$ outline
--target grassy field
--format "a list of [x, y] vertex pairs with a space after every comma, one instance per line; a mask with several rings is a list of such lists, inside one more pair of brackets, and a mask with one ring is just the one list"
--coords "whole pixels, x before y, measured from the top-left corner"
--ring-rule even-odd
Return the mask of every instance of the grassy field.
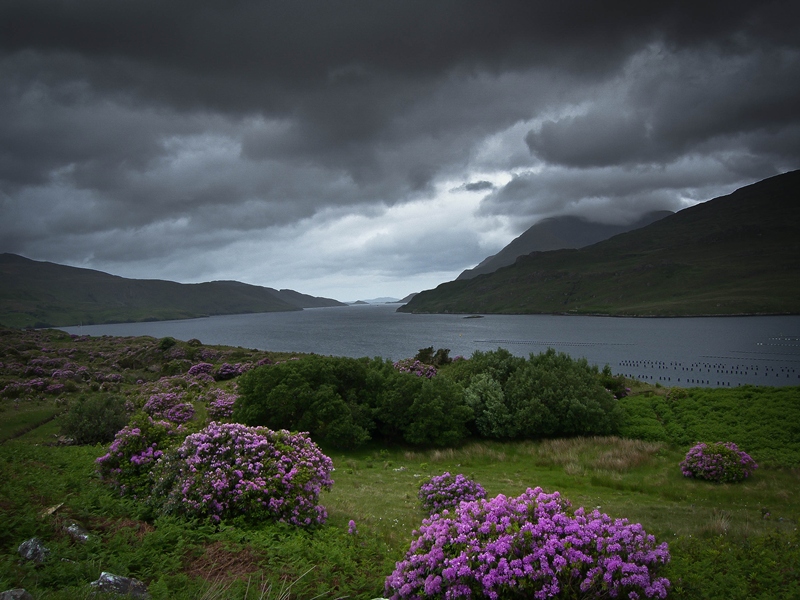
[[[735, 390], [670, 390], [628, 381], [634, 392], [622, 401], [627, 417], [619, 437], [500, 442], [471, 440], [457, 448], [433, 450], [372, 446], [351, 453], [322, 448], [333, 459], [335, 485], [320, 498], [330, 514], [326, 525], [308, 530], [268, 522], [226, 521], [220, 525], [162, 517], [102, 484], [95, 473], [95, 459], [107, 451], [107, 446], [62, 445], [61, 416], [75, 397], [112, 393], [133, 401], [141, 392], [141, 379], [154, 381], [166, 373], [181, 373], [200, 356], [214, 356], [214, 363], [257, 361], [268, 353], [137, 338], [72, 339], [57, 332], [13, 332], [0, 337], [6, 343], [0, 387], [0, 423], [0, 592], [22, 586], [38, 599], [53, 600], [95, 597], [89, 584], [106, 571], [144, 580], [153, 599], [239, 599], [376, 598], [382, 596], [384, 581], [407, 550], [413, 533], [425, 517], [416, 494], [423, 479], [446, 471], [472, 476], [490, 495], [517, 495], [532, 486], [559, 492], [574, 504], [642, 524], [659, 542], [668, 542], [672, 561], [661, 574], [672, 580], [671, 599], [800, 598], [800, 438], [797, 434], [800, 388], [743, 388]], [[734, 440], [761, 465], [752, 477], [738, 484], [716, 484], [682, 477], [678, 464], [695, 441]], [[36, 378], [21, 373], [58, 356], [70, 357], [61, 370], [87, 364], [103, 376], [74, 382], [55, 395], [44, 392], [17, 394], [16, 386]], [[17, 549], [23, 541], [38, 536], [51, 551], [43, 565], [21, 560]], [[66, 528], [77, 522], [90, 533], [86, 543], [72, 538]], [[112, 368], [122, 377], [110, 384]], [[359, 533], [347, 532], [352, 519]], [[198, 419], [206, 415], [198, 400]], [[231, 386], [230, 380], [209, 385]]]
[[[243, 598], [276, 597], [290, 584], [292, 598], [326, 597], [376, 598], [382, 593], [383, 580], [406, 551], [412, 532], [424, 518], [416, 494], [423, 477], [448, 471], [473, 476], [490, 494], [517, 495], [530, 486], [563, 493], [576, 506], [597, 507], [613, 517], [625, 517], [670, 544], [673, 559], [665, 575], [675, 584], [670, 598], [791, 598], [796, 592], [800, 553], [797, 527], [800, 514], [800, 469], [764, 468], [741, 484], [720, 485], [683, 478], [677, 466], [685, 450], [657, 442], [603, 438], [507, 443], [470, 443], [459, 449], [412, 451], [397, 448], [333, 454], [335, 486], [322, 499], [330, 514], [326, 526], [309, 532], [265, 523], [260, 526], [231, 523], [219, 528], [163, 518], [154, 520], [135, 502], [120, 499], [96, 480], [93, 462], [103, 447], [51, 446], [60, 431], [53, 420], [0, 446], [0, 505], [4, 522], [0, 563], [0, 588], [25, 587], [41, 598], [88, 597], [88, 584], [104, 570], [136, 577], [148, 583], [153, 598]], [[43, 539], [55, 558], [38, 567], [20, 563], [15, 548], [32, 535]], [[74, 521], [82, 523], [93, 536], [87, 544], [76, 543], [63, 532], [64, 524]], [[357, 523], [358, 535], [347, 534], [350, 519]], [[59, 504], [60, 508], [44, 518], [41, 513]]]

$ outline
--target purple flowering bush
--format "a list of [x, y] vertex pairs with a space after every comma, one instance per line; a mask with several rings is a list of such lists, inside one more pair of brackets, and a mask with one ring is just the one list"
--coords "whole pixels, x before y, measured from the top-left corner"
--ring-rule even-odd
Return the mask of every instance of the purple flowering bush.
[[237, 395], [215, 387], [205, 398], [207, 402], [207, 412], [212, 418], [219, 419], [226, 419], [232, 417], [234, 404], [237, 398]]
[[198, 376], [204, 374], [209, 376], [212, 372], [214, 367], [212, 363], [201, 362], [194, 365], [188, 369], [188, 375], [193, 376]]
[[240, 363], [232, 364], [224, 362], [212, 373], [215, 380], [220, 381], [232, 379], [254, 368], [253, 363]]
[[419, 360], [409, 359], [404, 359], [393, 363], [394, 368], [401, 372], [414, 374], [419, 377], [424, 377], [429, 379], [435, 376], [437, 372], [437, 370], [434, 366], [420, 362]]
[[480, 484], [462, 474], [452, 475], [448, 471], [440, 475], [431, 477], [420, 485], [418, 496], [422, 503], [422, 507], [430, 514], [434, 514], [446, 509], [454, 509], [463, 501], [475, 501], [486, 497], [486, 491]]
[[165, 411], [163, 415], [166, 420], [179, 424], [187, 423], [192, 420], [195, 414], [195, 409], [193, 404], [187, 402], [185, 403], [181, 403], [174, 406]]
[[150, 472], [154, 464], [163, 454], [166, 449], [179, 443], [187, 433], [184, 427], [166, 420], [155, 420], [146, 414], [140, 413], [133, 417], [128, 425], [118, 431], [106, 454], [96, 459], [97, 471], [103, 481], [119, 490], [121, 494], [137, 497], [145, 496], [150, 490]]
[[747, 478], [758, 466], [752, 458], [745, 451], [740, 451], [736, 444], [729, 442], [706, 443], [700, 442], [689, 450], [685, 458], [680, 464], [681, 469], [684, 476], [698, 478], [720, 483], [731, 483], [741, 481]]
[[267, 518], [302, 526], [323, 523], [328, 515], [325, 508], [318, 504], [320, 491], [332, 488], [332, 462], [305, 433], [291, 433], [285, 430], [274, 431], [264, 427], [250, 427], [236, 423], [227, 424], [212, 422], [205, 429], [186, 437], [182, 444], [164, 456], [154, 469], [154, 486], [149, 500], [161, 513], [207, 518], [217, 523], [224, 518], [242, 515], [254, 520]]
[[410, 549], [385, 581], [385, 595], [395, 600], [410, 598], [452, 599], [459, 598], [605, 598], [609, 597], [642, 598], [665, 598], [671, 582], [656, 573], [670, 559], [667, 543], [657, 545], [654, 536], [647, 534], [640, 524], [631, 524], [625, 519], [612, 519], [596, 510], [587, 515], [582, 507], [572, 512], [569, 502], [557, 493], [547, 494], [537, 487], [515, 498], [500, 495], [492, 499], [463, 503], [452, 513], [445, 511], [425, 519], [419, 530], [414, 532]]
[[143, 408], [144, 412], [153, 417], [164, 417], [168, 411], [182, 402], [183, 397], [183, 393], [166, 392], [164, 393], [157, 393], [151, 394]]

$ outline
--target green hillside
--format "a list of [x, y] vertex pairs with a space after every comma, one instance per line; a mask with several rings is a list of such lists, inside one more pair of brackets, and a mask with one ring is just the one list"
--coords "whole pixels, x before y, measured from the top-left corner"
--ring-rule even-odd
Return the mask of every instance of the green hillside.
[[421, 292], [398, 311], [426, 313], [549, 313], [666, 316], [754, 314], [800, 314], [800, 171], [792, 171], [740, 189], [731, 194], [686, 209], [650, 225], [582, 249], [532, 253], [517, 259], [515, 264], [473, 279], [445, 283], [432, 290]]
[[313, 297], [289, 290], [278, 290], [231, 281], [218, 281], [195, 284], [183, 284], [169, 281], [128, 279], [97, 271], [32, 260], [12, 254], [0, 254], [0, 324], [13, 327], [62, 326], [191, 318], [213, 315], [302, 310], [306, 307], [345, 305], [335, 300]]

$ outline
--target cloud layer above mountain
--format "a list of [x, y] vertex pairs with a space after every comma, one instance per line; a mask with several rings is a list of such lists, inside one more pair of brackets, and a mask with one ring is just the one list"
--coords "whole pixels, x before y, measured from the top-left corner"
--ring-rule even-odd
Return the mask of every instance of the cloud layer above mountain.
[[138, 277], [194, 281], [232, 279], [343, 299], [405, 294], [438, 285], [494, 253], [537, 220], [553, 215], [580, 214], [606, 222], [628, 222], [653, 209], [677, 210], [800, 165], [800, 39], [796, 33], [800, 7], [790, 2], [547, 3], [504, 1], [370, 1], [140, 0], [136, 2], [5, 0], [0, 15], [0, 251]]

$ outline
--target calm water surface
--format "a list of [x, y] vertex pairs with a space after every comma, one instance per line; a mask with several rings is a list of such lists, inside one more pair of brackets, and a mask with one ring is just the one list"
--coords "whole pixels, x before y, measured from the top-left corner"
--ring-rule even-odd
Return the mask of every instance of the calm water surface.
[[196, 338], [207, 344], [219, 344], [266, 350], [357, 357], [382, 357], [394, 360], [414, 356], [421, 347], [450, 348], [450, 356], [469, 356], [476, 350], [488, 351], [502, 347], [519, 356], [542, 352], [550, 347], [601, 366], [609, 364], [614, 372], [665, 386], [733, 386], [747, 384], [800, 386], [800, 316], [778, 317], [728, 317], [652, 319], [540, 315], [486, 315], [481, 318], [466, 318], [462, 315], [415, 315], [395, 312], [398, 304], [309, 309], [303, 311], [221, 316], [188, 320], [73, 327], [63, 329], [73, 334], [170, 337], [182, 340]]

